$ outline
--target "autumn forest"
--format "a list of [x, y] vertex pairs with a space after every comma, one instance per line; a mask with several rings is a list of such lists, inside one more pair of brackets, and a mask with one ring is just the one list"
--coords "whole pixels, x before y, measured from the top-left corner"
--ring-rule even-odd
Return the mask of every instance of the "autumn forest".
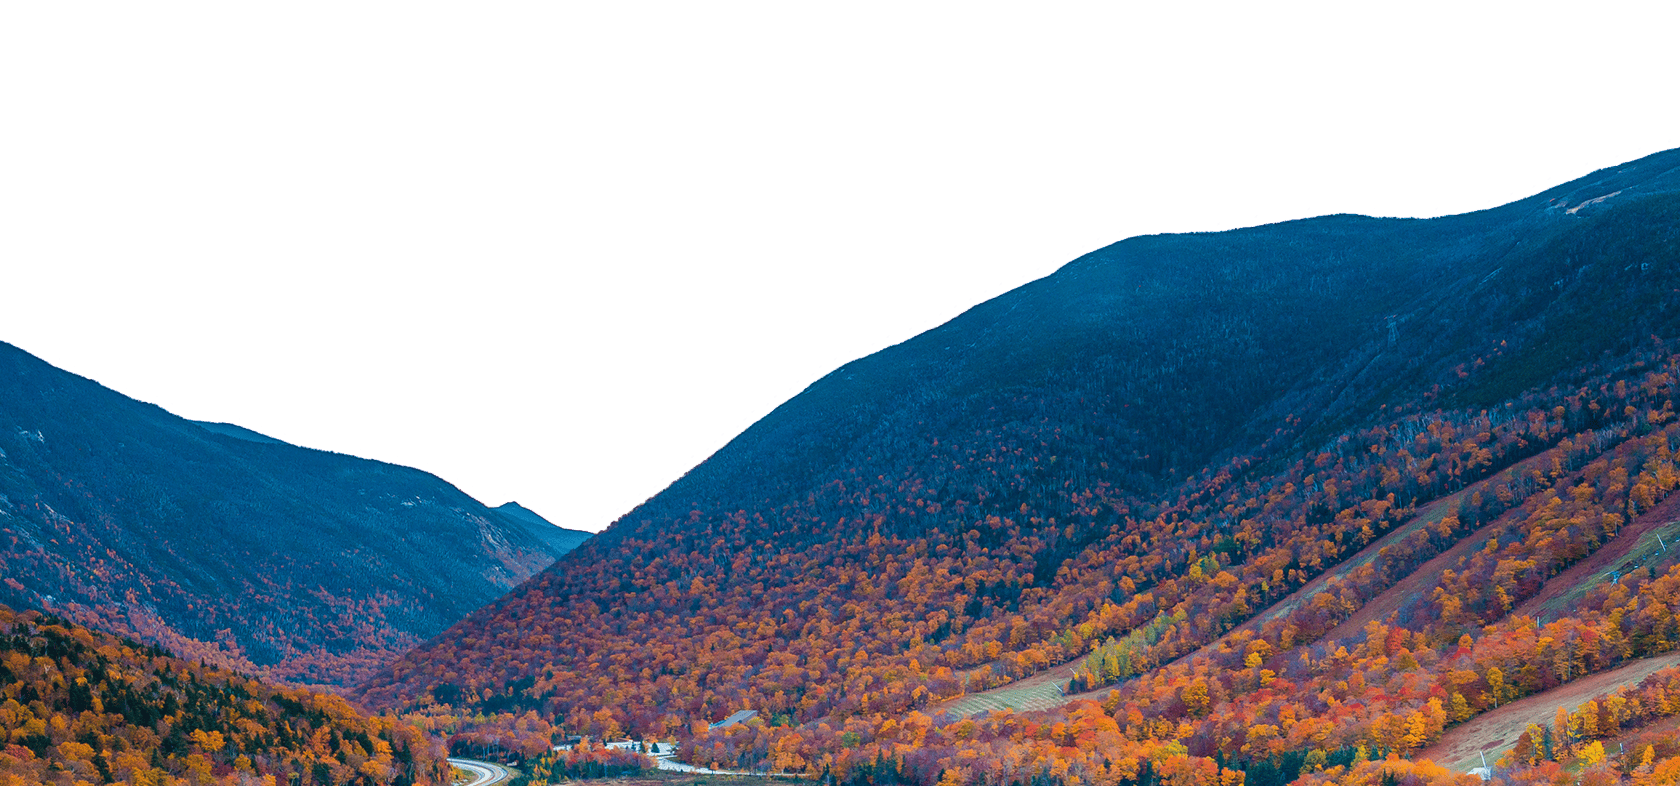
[[[40, 510], [53, 493], [38, 476], [0, 508], [12, 556], [0, 572], [16, 610], [0, 612], [0, 783], [445, 783], [447, 754], [503, 761], [527, 784], [650, 774], [653, 760], [603, 742], [674, 742], [682, 765], [851, 786], [1228, 786], [1335, 785], [1680, 783], [1680, 288], [1680, 153], [1670, 150], [1489, 211], [1424, 220], [1332, 216], [1220, 233], [1137, 237], [1095, 252], [928, 332], [827, 375], [612, 526], [425, 641], [424, 589], [359, 601], [333, 593], [309, 625], [343, 638], [332, 651], [255, 664], [231, 633], [174, 652], [140, 635], [131, 612], [98, 631], [121, 595], [31, 548], [58, 528], [98, 548], [100, 527]], [[49, 577], [100, 603], [58, 610], [25, 589]], [[530, 566], [536, 546], [496, 551], [508, 576]], [[265, 609], [285, 603], [283, 570], [263, 583]], [[180, 578], [167, 594], [185, 604], [195, 586]], [[86, 502], [81, 511], [123, 511], [123, 504]], [[714, 725], [741, 709], [757, 711], [746, 722]], [[447, 521], [483, 514], [456, 502]]]

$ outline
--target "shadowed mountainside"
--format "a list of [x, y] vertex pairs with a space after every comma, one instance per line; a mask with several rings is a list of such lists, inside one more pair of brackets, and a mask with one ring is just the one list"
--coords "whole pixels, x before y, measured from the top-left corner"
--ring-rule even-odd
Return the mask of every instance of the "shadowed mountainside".
[[[750, 729], [698, 731], [684, 754], [718, 766], [825, 771], [843, 781], [1025, 782], [1042, 768], [1153, 784], [1147, 762], [1252, 766], [1256, 785], [1309, 759], [1353, 765], [1356, 749], [1413, 751], [1440, 733], [1439, 708], [1422, 688], [1364, 681], [1395, 659], [1395, 675], [1460, 685], [1463, 717], [1664, 646], [1665, 563], [1644, 564], [1626, 587], [1587, 595], [1578, 617], [1553, 623], [1547, 641], [1620, 635], [1633, 644], [1548, 671], [1512, 663], [1510, 641], [1533, 642], [1534, 629], [1508, 611], [1658, 504], [1675, 488], [1673, 403], [1680, 315], [1680, 150], [1606, 169], [1501, 208], [1426, 220], [1332, 216], [1218, 233], [1137, 237], [1097, 251], [924, 334], [838, 369], [777, 409], [678, 481], [547, 570], [382, 671], [358, 692], [374, 706], [444, 705], [492, 714], [493, 733], [518, 736], [533, 728], [527, 709], [575, 733], [683, 733], [747, 706], [766, 719]], [[1019, 721], [993, 715], [981, 726], [921, 714], [938, 700], [1013, 684], [1065, 663], [1075, 692], [1118, 686], [1113, 705], [1078, 704]], [[1396, 540], [1249, 630], [1238, 628], [1393, 531]], [[1395, 587], [1408, 588], [1393, 610], [1352, 631], [1337, 628]], [[1269, 737], [1308, 718], [1313, 739]], [[1021, 735], [1060, 741], [1026, 753]], [[1096, 744], [1104, 724], [1127, 741]], [[1485, 683], [1466, 689], [1455, 664]], [[1648, 612], [1610, 615], [1623, 600]]]
[[[1336, 490], [1249, 542], [1235, 542], [1246, 522], [1199, 508], [1219, 489], [1284, 478], [1314, 455], [1342, 455], [1358, 431], [1431, 409], [1466, 429], [1490, 404], [1504, 423], [1519, 395], [1634, 351], [1653, 336], [1678, 336], [1673, 252], [1680, 213], [1680, 154], [1664, 153], [1589, 175], [1499, 208], [1428, 220], [1334, 215], [1237, 230], [1129, 238], [975, 308], [941, 327], [836, 369], [569, 557], [372, 679], [361, 695], [375, 704], [406, 704], [437, 690], [495, 709], [530, 707], [577, 718], [601, 708], [597, 679], [612, 679], [623, 727], [657, 727], [749, 706], [802, 722], [835, 712], [912, 707], [954, 689], [950, 669], [1026, 656], [1062, 660], [1081, 650], [1064, 637], [1106, 600], [1124, 606], [1138, 589], [1179, 580], [1214, 543], [1228, 564], [1253, 559], [1300, 527], [1334, 527]], [[1548, 446], [1524, 441], [1488, 461], [1397, 483], [1394, 512], [1455, 491]], [[1283, 597], [1323, 569], [1296, 555], [1288, 570], [1247, 602]], [[880, 671], [873, 689], [849, 686], [860, 656]]]
[[350, 684], [548, 565], [586, 535], [551, 527], [551, 534], [487, 508], [447, 483], [419, 470], [289, 445], [229, 424], [196, 424], [51, 366], [8, 344], [0, 345], [0, 603], [47, 609], [78, 622], [128, 635], [191, 657], [301, 683]]

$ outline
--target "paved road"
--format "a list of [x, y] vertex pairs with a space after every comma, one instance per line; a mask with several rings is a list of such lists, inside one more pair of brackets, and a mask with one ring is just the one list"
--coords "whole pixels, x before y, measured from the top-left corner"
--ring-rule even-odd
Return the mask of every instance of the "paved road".
[[761, 773], [715, 770], [698, 767], [682, 763], [669, 758], [660, 757], [656, 758], [658, 769], [663, 770], [698, 774], [721, 775], [757, 775]]
[[488, 786], [509, 780], [510, 776], [506, 769], [496, 764], [474, 760], [454, 758], [449, 758], [448, 762], [453, 766], [470, 774], [473, 778], [460, 786]]

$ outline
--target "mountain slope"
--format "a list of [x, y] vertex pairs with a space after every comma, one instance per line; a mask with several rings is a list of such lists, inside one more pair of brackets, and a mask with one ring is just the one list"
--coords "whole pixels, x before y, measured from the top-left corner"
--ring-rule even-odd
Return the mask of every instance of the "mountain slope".
[[[670, 732], [750, 706], [770, 724], [756, 731], [703, 733], [686, 751], [731, 766], [842, 766], [865, 779], [889, 758], [929, 781], [956, 749], [977, 744], [973, 726], [942, 728], [917, 712], [937, 700], [1022, 679], [1057, 664], [1079, 662], [1081, 689], [1166, 672], [1162, 667], [1211, 643], [1465, 486], [1492, 477], [1491, 494], [1473, 493], [1289, 615], [1289, 625], [1263, 624], [1272, 652], [1319, 638], [1413, 570], [1548, 490], [1556, 479], [1596, 466], [1592, 537], [1613, 536], [1612, 518], [1648, 510], [1661, 482], [1617, 486], [1611, 476], [1642, 478], [1651, 450], [1637, 436], [1666, 433], [1680, 296], [1680, 150], [1599, 172], [1501, 208], [1422, 221], [1334, 216], [1219, 233], [1134, 238], [1095, 252], [909, 341], [839, 368], [764, 418], [700, 466], [546, 571], [379, 674], [359, 694], [376, 705], [444, 701], [487, 710], [540, 710], [575, 730]], [[1539, 526], [1511, 512], [1510, 535], [1439, 580], [1465, 601], [1423, 637], [1474, 635], [1499, 618], [1495, 596], [1463, 589], [1460, 574], [1491, 579], [1502, 558], [1560, 570], [1584, 555], [1523, 539]], [[1182, 740], [1140, 724], [1125, 733], [1137, 744], [1180, 745], [1178, 756], [1250, 756], [1241, 730], [1213, 725]], [[1568, 466], [1502, 480], [1497, 473], [1554, 448]], [[1254, 653], [1224, 650], [1204, 665], [1229, 679]], [[1541, 583], [1527, 575], [1500, 597], [1521, 600]], [[1209, 701], [1246, 702], [1237, 680]], [[931, 751], [917, 764], [894, 744]], [[1050, 722], [1073, 726], [1078, 704]], [[997, 720], [998, 747], [1015, 734]]]
[[347, 685], [548, 565], [564, 549], [475, 501], [440, 479], [418, 470], [251, 438], [244, 429], [202, 426], [61, 371], [10, 345], [0, 345], [0, 601], [19, 607], [44, 607], [72, 619], [167, 647], [180, 654], [292, 681]]
[[0, 605], [0, 741], [0, 782], [11, 784], [104, 783], [170, 783], [217, 784], [288, 783], [442, 784], [450, 781], [442, 747], [408, 725], [387, 717], [367, 717], [337, 696], [273, 687], [236, 673], [165, 655], [162, 651], [34, 612], [17, 613]]

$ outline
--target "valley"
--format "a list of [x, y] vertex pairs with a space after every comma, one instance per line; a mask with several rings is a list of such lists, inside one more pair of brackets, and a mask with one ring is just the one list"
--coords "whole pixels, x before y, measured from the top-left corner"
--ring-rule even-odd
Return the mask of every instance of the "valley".
[[[195, 675], [272, 697], [319, 683], [341, 693], [343, 731], [285, 718], [290, 697], [224, 717], [134, 715], [155, 729], [81, 737], [72, 710], [119, 693], [68, 693], [88, 665], [8, 659], [62, 698], [6, 687], [7, 770], [90, 772], [78, 744], [117, 754], [157, 743], [156, 771], [183, 774], [201, 759], [214, 775], [306, 773], [394, 781], [395, 751], [426, 747], [424, 782], [437, 782], [445, 755], [480, 783], [779, 776], [838, 786], [1437, 786], [1476, 784], [1483, 753], [1501, 783], [1661, 786], [1680, 778], [1680, 550], [1680, 416], [1680, 151], [1664, 151], [1490, 210], [1424, 220], [1330, 216], [1222, 232], [1129, 238], [816, 381], [664, 490], [588, 539], [559, 533], [516, 503], [489, 509], [421, 471], [313, 452], [220, 424], [208, 430], [6, 349], [0, 426], [4, 601], [97, 628], [174, 652]], [[676, 758], [653, 763], [631, 741], [677, 741]]]

